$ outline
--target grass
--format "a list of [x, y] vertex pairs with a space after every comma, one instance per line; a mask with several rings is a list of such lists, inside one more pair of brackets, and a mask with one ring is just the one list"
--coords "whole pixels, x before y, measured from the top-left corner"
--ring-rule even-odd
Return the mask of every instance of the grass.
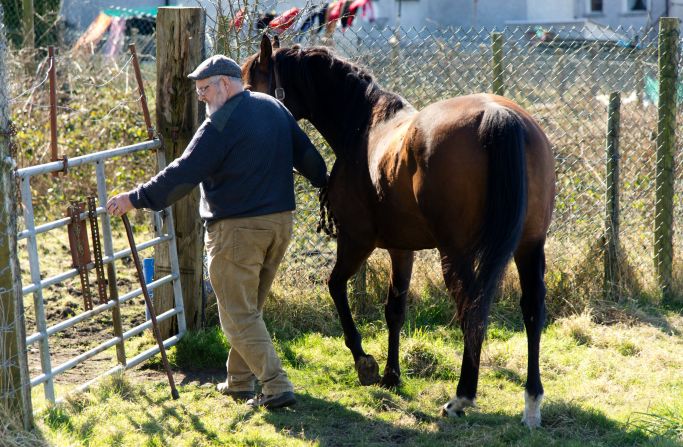
[[[545, 328], [541, 365], [546, 395], [543, 407], [543, 427], [532, 432], [520, 425], [526, 369], [526, 340], [522, 330], [513, 328], [494, 316], [484, 349], [477, 407], [460, 419], [443, 419], [438, 414], [440, 406], [454, 394], [463, 344], [460, 332], [451, 326], [436, 324], [426, 329], [408, 325], [402, 336], [401, 362], [404, 383], [396, 390], [359, 386], [350, 356], [339, 333], [328, 335], [313, 331], [286, 338], [276, 338], [276, 348], [296, 388], [298, 403], [292, 408], [275, 411], [251, 410], [246, 405], [235, 403], [215, 391], [215, 383], [224, 379], [225, 341], [217, 327], [189, 335], [168, 353], [175, 370], [189, 374], [179, 384], [181, 400], [173, 401], [162, 373], [147, 381], [136, 381], [128, 376], [109, 377], [95, 387], [39, 414], [37, 434], [53, 445], [109, 446], [113, 445], [176, 446], [228, 445], [233, 446], [332, 446], [431, 445], [608, 446], [640, 445], [663, 446], [683, 446], [683, 342], [680, 337], [683, 321], [676, 313], [661, 315], [676, 333], [646, 323], [598, 325], [586, 314], [556, 321]], [[384, 363], [387, 343], [381, 321], [361, 325], [366, 350]], [[191, 369], [217, 371], [198, 380], [191, 379]]]

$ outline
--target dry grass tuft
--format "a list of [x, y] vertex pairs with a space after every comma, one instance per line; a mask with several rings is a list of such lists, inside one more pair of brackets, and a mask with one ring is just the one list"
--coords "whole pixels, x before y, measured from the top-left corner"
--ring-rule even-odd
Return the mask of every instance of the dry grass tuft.
[[571, 318], [566, 318], [559, 321], [561, 329], [565, 334], [579, 345], [583, 345], [590, 346], [593, 342], [592, 332], [595, 326], [591, 316], [586, 313], [579, 316]]
[[48, 445], [42, 437], [33, 431], [26, 431], [23, 426], [22, 420], [16, 409], [10, 409], [3, 405], [0, 405], [0, 446], [5, 447], [40, 447]]
[[411, 376], [426, 378], [432, 377], [435, 373], [439, 364], [438, 356], [424, 343], [415, 342], [410, 344], [407, 347], [402, 359], [406, 369], [406, 373]]

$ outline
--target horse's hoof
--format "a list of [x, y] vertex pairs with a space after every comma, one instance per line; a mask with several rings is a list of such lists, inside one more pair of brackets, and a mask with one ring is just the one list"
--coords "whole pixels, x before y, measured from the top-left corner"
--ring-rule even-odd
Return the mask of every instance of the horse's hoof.
[[366, 386], [375, 384], [380, 381], [379, 371], [379, 367], [373, 356], [369, 355], [361, 357], [356, 361], [355, 366], [361, 385]]
[[444, 417], [463, 417], [465, 414], [464, 409], [468, 407], [475, 407], [476, 405], [473, 399], [472, 400], [464, 397], [460, 398], [456, 397], [445, 404], [442, 408], [440, 414]]
[[464, 411], [455, 411], [454, 413], [450, 414], [448, 412], [445, 407], [442, 407], [440, 412], [440, 416], [445, 417], [464, 417], [465, 415]]
[[522, 422], [525, 425], [530, 429], [540, 428], [541, 424], [541, 414], [540, 409], [543, 398], [542, 393], [535, 397], [530, 396], [526, 391], [525, 393], [525, 408], [521, 423]]
[[384, 388], [394, 388], [400, 385], [400, 375], [397, 371], [392, 368], [386, 367], [384, 373], [384, 374], [380, 382], [380, 386]]

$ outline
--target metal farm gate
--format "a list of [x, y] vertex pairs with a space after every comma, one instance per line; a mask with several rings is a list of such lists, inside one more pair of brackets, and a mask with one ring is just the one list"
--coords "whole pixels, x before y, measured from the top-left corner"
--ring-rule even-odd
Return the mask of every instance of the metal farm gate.
[[[105, 161], [110, 159], [148, 150], [156, 150], [158, 165], [161, 169], [166, 165], [164, 153], [159, 138], [141, 143], [17, 170], [16, 175], [20, 182], [20, 188], [25, 230], [18, 232], [18, 240], [26, 239], [31, 284], [23, 285], [18, 307], [23, 313], [25, 297], [33, 294], [36, 327], [34, 332], [26, 336], [23, 351], [36, 343], [39, 348], [42, 373], [21, 382], [30, 382], [30, 389], [43, 384], [46, 399], [53, 403], [62, 399], [56, 399], [53, 378], [111, 347], [116, 347], [118, 365], [79, 386], [76, 390], [83, 390], [102, 377], [133, 367], [159, 353], [157, 345], [129, 359], [125, 356], [124, 341], [152, 327], [149, 320], [124, 331], [121, 322], [119, 306], [142, 294], [141, 287], [118, 297], [115, 262], [132, 254], [130, 248], [114, 252], [110, 217], [106, 212], [107, 188], [105, 172]], [[65, 227], [76, 221], [86, 220], [95, 219], [101, 229], [103, 240], [100, 267], [106, 267], [109, 292], [107, 300], [94, 306], [85, 305], [86, 310], [54, 325], [48, 327], [44, 303], [43, 290], [49, 287], [61, 284], [65, 281], [97, 267], [96, 262], [89, 262], [80, 269], [75, 268], [46, 278], [42, 276], [38, 235]], [[97, 203], [94, 213], [86, 210], [74, 218], [67, 217], [36, 226], [30, 181], [34, 177], [86, 165], [93, 165], [97, 182], [97, 197], [93, 201]], [[150, 291], [164, 284], [172, 282], [174, 294], [174, 307], [158, 315], [157, 320], [162, 321], [177, 316], [178, 333], [164, 340], [164, 347], [170, 347], [177, 343], [186, 331], [174, 226], [171, 208], [154, 214], [155, 235], [152, 239], [136, 244], [137, 250], [144, 250], [165, 243], [169, 244], [171, 267], [170, 273], [148, 284]], [[59, 365], [52, 365], [51, 358], [50, 337], [107, 311], [112, 311], [113, 337]], [[91, 228], [94, 249], [99, 237]], [[98, 286], [103, 287], [101, 280]]]

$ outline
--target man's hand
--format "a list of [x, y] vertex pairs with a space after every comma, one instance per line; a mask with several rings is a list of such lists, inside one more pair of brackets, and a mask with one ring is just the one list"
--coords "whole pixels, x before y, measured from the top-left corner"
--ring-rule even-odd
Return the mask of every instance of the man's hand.
[[125, 192], [117, 195], [109, 199], [107, 203], [106, 208], [108, 213], [114, 216], [120, 216], [126, 213], [130, 210], [134, 208], [130, 200], [129, 196], [129, 192]]

